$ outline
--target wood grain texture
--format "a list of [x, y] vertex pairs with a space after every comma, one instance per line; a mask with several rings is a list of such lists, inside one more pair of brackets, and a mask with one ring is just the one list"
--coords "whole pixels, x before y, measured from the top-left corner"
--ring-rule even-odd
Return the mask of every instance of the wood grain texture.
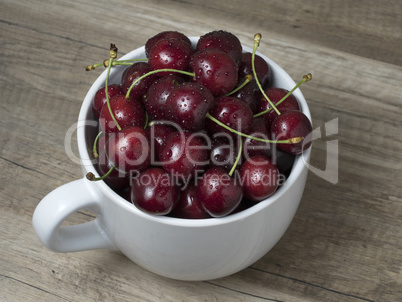
[[[402, 301], [402, 86], [402, 10], [400, 1], [305, 1], [205, 1], [185, 0], [173, 1], [139, 0], [95, 1], [20, 1], [2, 0], [0, 7], [0, 301], [288, 301]], [[245, 45], [251, 46], [254, 33], [261, 32], [263, 39], [259, 50], [282, 66], [296, 81], [310, 71], [314, 80], [301, 87], [310, 107], [317, 136], [323, 136], [314, 141], [311, 165], [320, 170], [326, 170], [328, 144], [338, 142], [339, 169], [327, 174], [337, 182], [332, 184], [311, 171], [300, 207], [290, 227], [276, 246], [254, 265], [232, 276], [206, 282], [181, 282], [156, 276], [133, 263], [120, 253], [103, 250], [65, 254], [51, 252], [41, 245], [31, 226], [32, 213], [40, 200], [54, 188], [81, 177], [80, 167], [67, 156], [64, 144], [66, 132], [76, 122], [81, 103], [89, 87], [101, 71], [84, 72], [85, 65], [102, 61], [107, 57], [109, 43], [116, 43], [121, 55], [144, 44], [149, 37], [166, 29], [178, 30], [190, 36], [197, 36], [215, 29], [226, 29], [236, 34]], [[92, 213], [80, 212], [70, 217], [68, 223], [79, 223], [93, 219]], [[337, 125], [338, 132], [326, 137], [330, 122]], [[76, 140], [72, 136], [72, 149], [77, 153]]]

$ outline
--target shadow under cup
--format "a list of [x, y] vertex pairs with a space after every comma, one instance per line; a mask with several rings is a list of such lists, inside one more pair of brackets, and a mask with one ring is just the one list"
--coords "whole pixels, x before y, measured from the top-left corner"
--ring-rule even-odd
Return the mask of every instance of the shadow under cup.
[[[92, 144], [99, 130], [94, 124], [91, 106], [92, 100], [97, 90], [104, 86], [106, 74], [105, 70], [94, 83], [86, 95], [79, 114], [77, 133], [80, 159], [84, 177], [76, 181], [66, 185], [70, 194], [56, 206], [54, 200], [52, 206], [59, 217], [58, 221], [42, 222], [50, 207], [49, 199], [56, 199], [60, 196], [51, 193], [42, 200], [37, 209], [33, 221], [35, 230], [43, 243], [52, 250], [66, 252], [102, 248], [119, 250], [135, 263], [154, 273], [170, 278], [182, 280], [207, 280], [227, 276], [242, 270], [257, 261], [269, 251], [283, 235], [294, 217], [303, 193], [306, 181], [311, 148], [297, 156], [289, 177], [273, 196], [243, 211], [220, 218], [197, 219], [193, 220], [151, 215], [143, 212], [117, 194], [102, 181], [90, 182], [84, 176], [90, 171], [97, 175], [91, 156]], [[91, 223], [91, 231], [81, 225], [68, 227], [60, 226], [62, 221], [75, 210], [90, 209], [98, 216]], [[258, 53], [271, 66], [273, 77], [272, 86], [292, 89], [296, 84], [285, 71], [270, 59]], [[125, 66], [116, 66], [111, 69], [109, 83], [119, 83]], [[300, 104], [301, 109], [311, 121], [310, 112], [301, 91], [297, 89], [294, 93]], [[125, 55], [122, 60], [145, 58], [144, 46]], [[68, 200], [81, 200], [68, 212], [63, 208]], [[198, 39], [194, 37], [190, 40], [195, 45]], [[250, 48], [244, 47], [244, 51], [252, 52]]]

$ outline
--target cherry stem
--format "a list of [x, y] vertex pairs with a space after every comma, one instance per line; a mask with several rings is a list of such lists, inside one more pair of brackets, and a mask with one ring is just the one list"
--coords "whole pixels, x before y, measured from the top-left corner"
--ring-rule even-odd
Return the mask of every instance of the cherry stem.
[[269, 99], [261, 85], [258, 79], [255, 68], [255, 53], [260, 43], [262, 37], [260, 33], [256, 33], [254, 37], [254, 43], [252, 55], [252, 59], [251, 61], [253, 74], [256, 81], [257, 85], [265, 98], [270, 104], [273, 109], [275, 110], [278, 115], [280, 115], [280, 113], [271, 100]]
[[[132, 65], [135, 63], [133, 62], [141, 61], [145, 61], [148, 59], [134, 59], [132, 60], [118, 60], [113, 62], [112, 64], [113, 68], [114, 66], [123, 65]], [[109, 60], [105, 60], [104, 62], [96, 64], [94, 64], [86, 66], [86, 71], [91, 71], [97, 68], [97, 67], [104, 66], [106, 69], [109, 65]]]
[[238, 164], [238, 163], [240, 160], [242, 152], [242, 141], [240, 138], [239, 143], [239, 149], [237, 157], [229, 173], [229, 176], [232, 176]]
[[[310, 73], [305, 75], [304, 75], [302, 79], [299, 83], [297, 83], [295, 87], [291, 90], [280, 100], [276, 103], [276, 106], [278, 106], [283, 102], [299, 87], [304, 83], [309, 81], [312, 79], [312, 75]], [[261, 112], [254, 115], [254, 117], [258, 117], [267, 113], [272, 110], [272, 107], [266, 110]]]
[[161, 125], [166, 124], [166, 121], [164, 120], [152, 120], [152, 121], [148, 123], [148, 127], [151, 127], [155, 125]]
[[304, 138], [305, 137], [295, 137], [285, 140], [268, 140], [255, 137], [239, 132], [235, 130], [224, 124], [212, 116], [208, 113], [207, 112], [206, 117], [210, 119], [219, 125], [231, 132], [239, 135], [245, 137], [255, 140], [263, 142], [274, 143], [289, 144], [293, 144], [301, 142]]
[[111, 68], [113, 64], [113, 60], [117, 57], [117, 49], [114, 44], [111, 44], [110, 57], [109, 61], [109, 65], [107, 71], [105, 83], [105, 87], [106, 103], [110, 114], [119, 131], [121, 130], [121, 128], [116, 119], [111, 108], [110, 103], [109, 95], [108, 90], [108, 82]]
[[132, 83], [125, 96], [127, 100], [129, 100], [129, 96], [131, 91], [136, 84], [143, 79], [148, 76], [159, 72], [175, 72], [190, 76], [195, 77], [195, 73], [174, 69], [158, 69], [149, 72], [143, 75], [138, 78]]
[[145, 122], [144, 129], [146, 129], [148, 125], [149, 119], [149, 117], [146, 111], [145, 113], [146, 121]]
[[97, 143], [102, 133], [102, 131], [100, 131], [97, 135], [94, 141], [93, 148], [93, 150], [92, 148], [94, 158], [98, 158], [99, 156], [98, 152], [97, 151]]
[[100, 177], [95, 177], [95, 176], [92, 172], [88, 172], [86, 175], [86, 178], [91, 181], [97, 181], [105, 179], [114, 169], [114, 166], [112, 166], [108, 171], [107, 173]]
[[253, 77], [252, 75], [247, 75], [246, 74], [245, 79], [241, 85], [240, 85], [236, 88], [224, 96], [229, 96], [235, 93], [241, 89], [251, 81], [252, 81]]

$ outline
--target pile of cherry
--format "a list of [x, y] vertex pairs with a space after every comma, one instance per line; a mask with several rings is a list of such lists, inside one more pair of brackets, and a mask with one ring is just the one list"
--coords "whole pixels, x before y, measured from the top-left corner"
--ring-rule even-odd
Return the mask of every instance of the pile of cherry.
[[[292, 92], [303, 83], [311, 79], [311, 75], [306, 75], [291, 91], [271, 86], [272, 71], [266, 61], [255, 53], [261, 38], [260, 34], [255, 35], [253, 53], [243, 52], [240, 41], [234, 34], [220, 30], [202, 35], [194, 48], [189, 38], [180, 32], [172, 31], [161, 32], [148, 40], [145, 45], [146, 59], [117, 61], [117, 48], [112, 44], [110, 50], [110, 59], [104, 61], [107, 72], [105, 86], [98, 90], [93, 100], [92, 109], [94, 117], [99, 123], [99, 133], [93, 144], [93, 152], [99, 177], [89, 172], [87, 178], [93, 181], [104, 180], [110, 187], [147, 213], [184, 218], [199, 218], [222, 217], [253, 205], [274, 194], [289, 174], [296, 156], [309, 148], [311, 143], [305, 139], [313, 131], [310, 121], [300, 110], [299, 104]], [[108, 83], [110, 69], [117, 65], [126, 65], [120, 83]], [[93, 69], [99, 65], [88, 65], [87, 70]]]

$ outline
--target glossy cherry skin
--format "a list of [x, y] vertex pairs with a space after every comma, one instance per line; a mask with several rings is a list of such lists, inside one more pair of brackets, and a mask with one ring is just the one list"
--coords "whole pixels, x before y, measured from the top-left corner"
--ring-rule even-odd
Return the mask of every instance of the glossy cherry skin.
[[[128, 174], [119, 172], [117, 169], [113, 169], [109, 175], [105, 178], [103, 180], [109, 187], [115, 190], [120, 190], [125, 188], [129, 186], [130, 182], [129, 176]], [[105, 175], [111, 168], [112, 166], [108, 159], [107, 158], [105, 150], [103, 149], [99, 154], [97, 161], [96, 167], [99, 174], [101, 176]]]
[[274, 140], [284, 140], [297, 137], [305, 138], [301, 142], [288, 144], [282, 143], [278, 143], [277, 146], [278, 149], [292, 154], [301, 154], [305, 150], [309, 148], [311, 144], [311, 139], [310, 135], [312, 131], [312, 126], [310, 121], [305, 114], [299, 111], [286, 111], [274, 119], [271, 125], [271, 135]]
[[[261, 155], [268, 157], [272, 163], [276, 165], [280, 173], [287, 173], [291, 168], [293, 164], [295, 159], [295, 155], [282, 151], [278, 149], [275, 143], [262, 142], [249, 138], [243, 138], [243, 151], [242, 153], [244, 160], [248, 159], [254, 156]], [[249, 134], [254, 137], [265, 139], [271, 139], [271, 134], [266, 120], [262, 117], [258, 117], [253, 119], [252, 127]]]
[[178, 75], [172, 74], [160, 78], [155, 81], [149, 88], [146, 94], [146, 98], [144, 100], [144, 105], [150, 120], [162, 120], [166, 119], [166, 108], [165, 104], [168, 97], [175, 87], [184, 82], [184, 78]]
[[177, 203], [180, 197], [180, 189], [174, 182], [170, 175], [160, 168], [152, 167], [142, 172], [132, 180], [131, 193], [131, 202], [140, 209], [148, 213], [158, 215], [165, 215], [170, 213]]
[[234, 60], [227, 54], [219, 50], [213, 49], [204, 49], [193, 54], [190, 63], [190, 70], [195, 73], [195, 81], [209, 89], [215, 97], [226, 95], [228, 93], [235, 87], [238, 81], [238, 68]]
[[[101, 87], [96, 93], [93, 100], [92, 105], [92, 110], [95, 120], [99, 119], [101, 110], [106, 103], [107, 102], [105, 90], [105, 87]], [[117, 95], [122, 95], [123, 93], [122, 86], [119, 84], [110, 84], [112, 85], [108, 85], [108, 90], [109, 100], [113, 97]]]
[[236, 160], [238, 152], [238, 142], [230, 136], [217, 136], [212, 138], [211, 142], [210, 161], [210, 167], [218, 167], [223, 168], [226, 172], [230, 172]]
[[[251, 109], [243, 102], [239, 99], [234, 97], [221, 97], [216, 100], [215, 105], [209, 113], [213, 117], [222, 123], [231, 128], [235, 130], [244, 134], [248, 134], [251, 129], [253, 118], [253, 113]], [[206, 123], [206, 128], [209, 133], [212, 134], [223, 132], [229, 134], [234, 137], [238, 136], [238, 135], [226, 129], [219, 125], [215, 122], [207, 118]]]
[[[191, 45], [181, 39], [163, 39], [155, 43], [151, 50], [149, 54], [149, 58], [148, 62], [153, 70], [162, 69], [174, 69], [183, 71], [187, 71], [189, 67], [190, 58], [194, 51]], [[157, 72], [158, 76], [163, 76], [173, 73], [171, 72]]]
[[[112, 97], [109, 101], [112, 112], [120, 127], [123, 128], [130, 126], [137, 126], [144, 127], [146, 120], [146, 114], [141, 104], [137, 100], [128, 101], [124, 95], [119, 95]], [[105, 104], [102, 109], [100, 114], [99, 123], [101, 130], [105, 133], [111, 133], [119, 131], [119, 130], [111, 115], [107, 104]]]
[[218, 167], [214, 167], [207, 170], [200, 181], [197, 190], [197, 196], [206, 212], [213, 217], [222, 217], [227, 215], [234, 211], [237, 208], [241, 201], [243, 196], [243, 189], [239, 182], [233, 178], [224, 170]]
[[[142, 76], [153, 70], [148, 63], [144, 62], [138, 62], [125, 69], [122, 75], [121, 82], [124, 94], [126, 94], [133, 83], [135, 81]], [[132, 89], [129, 96], [130, 100], [136, 100], [143, 104], [143, 100], [149, 88], [159, 77], [155, 74], [151, 74], [141, 80], [137, 83], [135, 85]]]
[[164, 31], [155, 35], [149, 39], [147, 41], [145, 45], [145, 52], [147, 57], [149, 57], [150, 52], [154, 45], [159, 41], [163, 39], [170, 39], [174, 38], [176, 39], [180, 39], [191, 45], [191, 41], [190, 40], [187, 36], [180, 32], [176, 31]]
[[157, 165], [160, 160], [159, 155], [160, 150], [162, 146], [166, 140], [169, 134], [173, 133], [174, 132], [178, 130], [171, 125], [154, 122], [150, 122], [152, 123], [150, 125], [146, 130], [149, 136], [151, 145], [151, 164], [153, 165]]
[[142, 127], [131, 126], [124, 128], [120, 131], [112, 134], [107, 141], [105, 147], [107, 157], [111, 164], [119, 171], [126, 174], [144, 170], [150, 165], [150, 141], [147, 132]]
[[263, 200], [267, 198], [273, 194], [277, 190], [279, 183], [279, 172], [277, 167], [265, 156], [258, 155], [253, 157], [252, 157], [245, 161], [240, 170], [240, 177], [244, 192], [244, 197], [249, 200], [258, 202]]
[[[263, 58], [256, 54], [254, 63], [257, 76], [258, 80], [262, 87], [265, 87], [270, 84], [272, 76], [270, 67], [267, 63]], [[242, 54], [242, 60], [239, 66], [239, 78], [242, 78], [249, 74], [254, 76], [252, 69], [252, 53], [247, 52]]]
[[180, 194], [180, 198], [177, 204], [173, 210], [171, 216], [179, 218], [190, 219], [201, 219], [210, 218], [211, 216], [205, 211], [197, 197], [197, 188], [192, 181]]
[[[243, 138], [243, 150], [242, 154], [244, 159], [247, 159], [254, 156], [259, 155], [264, 155], [270, 158], [271, 154], [271, 143], [258, 141], [251, 138]], [[266, 140], [270, 140], [271, 136], [270, 132], [267, 127], [267, 123], [263, 117], [253, 118], [251, 129], [249, 135], [254, 137], [259, 138]]]
[[[252, 110], [253, 114], [257, 113], [257, 109], [258, 103], [262, 95], [262, 94], [255, 81], [255, 80], [250, 81], [252, 82], [247, 83], [244, 87], [229, 96], [240, 98], [238, 99], [240, 99]], [[239, 78], [239, 82], [238, 85], [240, 85], [243, 81], [244, 83], [244, 78]]]
[[194, 132], [199, 131], [205, 128], [206, 115], [213, 106], [215, 102], [215, 99], [209, 90], [197, 83], [189, 82], [184, 82], [173, 89], [166, 101], [166, 109], [167, 111], [166, 116], [169, 120], [178, 124], [182, 129]]
[[[280, 105], [276, 106], [280, 113], [283, 113], [287, 111], [295, 110], [300, 111], [300, 107], [298, 102], [295, 96], [291, 93]], [[289, 91], [285, 89], [275, 87], [271, 87], [264, 90], [264, 91], [268, 97], [274, 105], [282, 99]], [[261, 96], [258, 102], [257, 109], [257, 113], [262, 112], [272, 107], [271, 106], [264, 96]], [[274, 118], [278, 115], [275, 110], [271, 109], [270, 111], [263, 115], [263, 116], [267, 121], [270, 126]]]
[[205, 49], [216, 49], [224, 52], [228, 54], [238, 65], [241, 60], [242, 56], [242, 46], [240, 40], [236, 36], [229, 32], [221, 30], [216, 30], [218, 31], [213, 31], [206, 34], [200, 37], [197, 43], [196, 49], [199, 51]]
[[160, 150], [159, 155], [162, 167], [171, 175], [185, 181], [194, 177], [203, 170], [203, 168], [208, 162], [208, 148], [205, 138], [199, 133], [194, 133], [183, 131], [176, 131], [176, 132], [169, 134]]

